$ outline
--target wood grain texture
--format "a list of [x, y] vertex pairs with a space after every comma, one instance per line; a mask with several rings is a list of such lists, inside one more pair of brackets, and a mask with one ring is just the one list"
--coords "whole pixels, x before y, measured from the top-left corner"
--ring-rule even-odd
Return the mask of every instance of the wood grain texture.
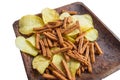
[[[80, 14], [85, 14], [87, 13], [91, 15], [92, 16], [95, 28], [97, 29], [99, 33], [99, 37], [97, 41], [100, 46], [102, 49], [104, 53], [105, 54], [101, 56], [97, 56], [96, 58], [96, 62], [93, 65], [93, 71], [90, 75], [90, 73], [83, 73], [81, 77], [77, 77], [77, 80], [100, 80], [105, 77], [118, 70], [119, 68], [120, 70], [120, 41], [105, 25], [101, 22], [102, 21], [98, 19], [95, 14], [88, 9], [83, 3], [79, 2], [74, 2], [76, 3], [69, 4], [62, 7], [56, 9], [60, 14], [61, 10], [65, 9], [67, 10], [76, 11]], [[28, 78], [28, 80], [46, 80], [41, 77], [41, 76], [37, 71], [32, 69], [31, 62], [33, 58], [33, 57], [30, 56], [26, 54], [23, 54], [21, 51], [21, 55], [23, 59], [24, 64]], [[18, 20], [13, 23], [13, 28], [15, 32], [16, 36], [17, 36], [21, 35], [18, 30]], [[41, 16], [41, 14], [36, 14], [39, 16]]]

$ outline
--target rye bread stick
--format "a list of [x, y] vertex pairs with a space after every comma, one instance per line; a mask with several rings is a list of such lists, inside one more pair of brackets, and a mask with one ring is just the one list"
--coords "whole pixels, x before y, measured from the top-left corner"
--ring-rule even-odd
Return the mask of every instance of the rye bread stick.
[[44, 35], [52, 40], [57, 41], [57, 38], [54, 36], [47, 32], [43, 32]]
[[44, 30], [36, 31], [39, 35], [40, 34], [47, 31], [52, 31], [52, 29], [42, 29]]
[[75, 44], [65, 38], [63, 38], [64, 40], [65, 41], [71, 45], [76, 51], [77, 49], [77, 48]]
[[51, 52], [48, 46], [46, 49], [46, 54], [48, 58], [51, 58]]
[[90, 61], [90, 57], [88, 55], [88, 72], [91, 73], [92, 73], [92, 66]]
[[68, 53], [66, 53], [67, 55], [76, 60], [86, 65], [88, 65], [88, 63], [85, 57], [81, 56], [83, 55], [79, 56], [78, 54]]
[[65, 17], [64, 20], [63, 24], [63, 28], [66, 29], [67, 23], [67, 17]]
[[90, 46], [90, 58], [92, 63], [96, 62], [95, 61], [95, 57], [94, 48], [94, 43], [91, 43]]
[[70, 57], [65, 53], [64, 52], [64, 57], [66, 61], [66, 62], [70, 61]]
[[54, 63], [50, 63], [51, 67], [59, 73], [65, 77], [66, 77], [65, 73], [59, 69], [57, 67]]
[[83, 54], [86, 48], [89, 43], [89, 41], [87, 41], [83, 46], [81, 50], [80, 51], [81, 54]]
[[79, 38], [78, 50], [79, 54], [82, 50], [83, 44], [84, 39], [83, 36], [80, 40]]
[[94, 43], [95, 47], [97, 50], [99, 55], [104, 53], [103, 52], [102, 50], [96, 41]]
[[66, 47], [70, 47], [72, 50], [73, 46], [71, 44], [66, 41], [64, 41], [64, 45], [62, 46]]
[[46, 38], [47, 37], [43, 38], [43, 40], [45, 47], [48, 47], [48, 43]]
[[48, 45], [50, 48], [53, 47], [52, 41], [48, 38], [47, 39]]
[[68, 79], [64, 77], [64, 76], [57, 72], [58, 71], [53, 70], [52, 73], [61, 80], [68, 80]]
[[47, 73], [48, 74], [45, 73], [41, 76], [47, 79], [51, 79], [49, 80], [54, 79], [52, 80], [57, 79], [55, 76]]
[[61, 62], [64, 68], [66, 73], [69, 80], [73, 79], [72, 78], [70, 71], [67, 64], [63, 59], [62, 62]]
[[81, 69], [79, 67], [76, 72], [76, 73], [80, 78], [81, 74]]
[[39, 43], [40, 43], [42, 51], [43, 56], [46, 56], [46, 49], [44, 43], [42, 39], [40, 39]]
[[67, 12], [71, 15], [73, 15], [77, 14], [77, 11], [74, 11], [62, 10], [62, 14], [63, 12]]
[[40, 39], [40, 34], [37, 34], [36, 32], [35, 37], [35, 47], [38, 49], [40, 49], [39, 41]]
[[78, 26], [75, 24], [74, 24], [70, 27], [65, 29], [63, 32], [64, 36], [66, 34], [68, 34], [76, 29], [78, 29]]
[[85, 56], [88, 60], [89, 54], [89, 50], [90, 52], [89, 47], [89, 45], [87, 45], [86, 52], [85, 51]]
[[84, 32], [85, 33], [81, 33], [75, 40], [76, 42], [80, 41], [78, 40], [85, 36], [86, 33]]
[[62, 34], [61, 33], [60, 28], [58, 28], [56, 29], [56, 33], [57, 33], [60, 45], [63, 46], [64, 41], [63, 40]]
[[49, 22], [47, 23], [52, 26], [49, 27], [52, 29], [60, 27], [63, 23], [63, 21], [62, 20], [58, 20], [54, 22]]

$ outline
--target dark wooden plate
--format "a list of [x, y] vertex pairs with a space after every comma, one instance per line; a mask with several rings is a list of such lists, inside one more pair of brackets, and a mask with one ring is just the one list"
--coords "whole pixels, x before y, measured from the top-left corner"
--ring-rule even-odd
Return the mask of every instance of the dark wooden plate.
[[[76, 11], [80, 14], [84, 14], [87, 13], [91, 15], [92, 16], [95, 28], [98, 30], [99, 34], [99, 39], [97, 41], [100, 45], [103, 50], [104, 54], [103, 56], [98, 56], [96, 57], [96, 61], [93, 65], [93, 71], [90, 75], [90, 73], [86, 73], [82, 74], [82, 75], [79, 79], [77, 76], [77, 80], [100, 80], [105, 77], [118, 70], [119, 68], [120, 70], [120, 41], [105, 25], [101, 22], [102, 21], [98, 19], [96, 15], [87, 8], [83, 3], [79, 2], [77, 2], [67, 5], [64, 6], [56, 9], [59, 13], [64, 9], [69, 10]], [[28, 80], [44, 80], [38, 72], [32, 69], [31, 62], [33, 58], [30, 56], [26, 54], [23, 54], [21, 51], [21, 53], [23, 60], [26, 71], [28, 78]], [[18, 32], [18, 20], [14, 22], [13, 26], [16, 36], [22, 35]], [[41, 15], [39, 14], [38, 14], [39, 16]]]

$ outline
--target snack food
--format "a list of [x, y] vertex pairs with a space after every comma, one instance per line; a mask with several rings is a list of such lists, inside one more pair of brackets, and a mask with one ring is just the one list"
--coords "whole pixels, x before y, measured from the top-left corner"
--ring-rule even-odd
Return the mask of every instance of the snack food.
[[[80, 21], [72, 20], [68, 17], [67, 21], [64, 20], [67, 18], [65, 18], [62, 20], [58, 20], [50, 22], [47, 22], [43, 27], [37, 28], [34, 27], [33, 30], [35, 34], [35, 48], [39, 50], [39, 54], [37, 55], [41, 55], [50, 60], [53, 60], [55, 61], [51, 63], [51, 61], [47, 63], [51, 64], [42, 71], [42, 72], [40, 71], [40, 72], [43, 76], [48, 78], [48, 76], [54, 78], [56, 76], [61, 79], [67, 80], [65, 79], [71, 79], [70, 74], [75, 80], [75, 75], [78, 69], [79, 74], [80, 74], [81, 67], [83, 71], [84, 68], [90, 72], [92, 72], [91, 61], [90, 63], [91, 59], [92, 59], [94, 63], [95, 53], [97, 53], [93, 51], [94, 49], [94, 45], [93, 47], [94, 42], [90, 42], [96, 40], [98, 36], [91, 40], [91, 36], [92, 34], [86, 36], [88, 37], [90, 36], [90, 38], [87, 38], [85, 37], [87, 32], [88, 35], [89, 33], [89, 29], [91, 29], [91, 27], [90, 26], [88, 30], [88, 25], [87, 26], [87, 30], [84, 25], [84, 30], [81, 29]], [[78, 67], [74, 69], [71, 67], [69, 70], [68, 68], [69, 66], [66, 67], [67, 62], [69, 65], [69, 61], [72, 59], [78, 63], [74, 63], [74, 65], [78, 65]], [[60, 55], [58, 54], [62, 54], [61, 59], [60, 57], [60, 61], [58, 56], [59, 63], [56, 62], [57, 60], [54, 60], [54, 58], [55, 55]], [[86, 17], [88, 18], [83, 18], [88, 20], [86, 22], [88, 22], [87, 24], [91, 24], [93, 26], [92, 22], [91, 20], [93, 19]], [[71, 38], [75, 41], [74, 42], [70, 42], [72, 41], [68, 39], [67, 41], [66, 36]], [[100, 54], [102, 50], [99, 50], [100, 48], [98, 44], [95, 45], [98, 47], [96, 47], [99, 51]], [[47, 77], [45, 70], [48, 70], [50, 72]], [[85, 50], [86, 52], [87, 57], [83, 55], [85, 55]], [[62, 68], [65, 68], [66, 71], [65, 72]], [[74, 30], [78, 30], [79, 32], [75, 33], [77, 32]], [[73, 12], [71, 16], [75, 16], [73, 14]], [[63, 61], [64, 57], [66, 61]], [[41, 68], [40, 67], [38, 71], [41, 70]], [[67, 12], [71, 14], [68, 10]], [[70, 60], [66, 59], [66, 55], [68, 59]], [[56, 63], [59, 65], [57, 67]], [[90, 49], [90, 51], [88, 50], [86, 49]], [[50, 16], [53, 17], [54, 19], [54, 16]], [[71, 64], [73, 62], [70, 62], [70, 63]], [[61, 68], [57, 68], [60, 67], [62, 67]], [[79, 15], [82, 16], [84, 15]], [[90, 23], [89, 20], [91, 21]], [[55, 48], [58, 47], [57, 49]], [[79, 18], [78, 16], [77, 18]], [[84, 23], [85, 25], [85, 21]], [[35, 67], [34, 69], [36, 69]], [[81, 17], [80, 18], [81, 20]], [[91, 47], [88, 47], [89, 46]], [[22, 49], [21, 50], [22, 52]], [[61, 65], [62, 64], [64, 65]]]

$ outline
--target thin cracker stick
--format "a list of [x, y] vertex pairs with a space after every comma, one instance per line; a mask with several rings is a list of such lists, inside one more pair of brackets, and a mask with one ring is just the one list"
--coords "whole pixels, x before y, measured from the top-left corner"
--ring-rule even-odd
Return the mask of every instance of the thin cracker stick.
[[48, 43], [46, 38], [47, 37], [43, 38], [43, 40], [45, 47], [48, 47]]
[[76, 50], [77, 50], [77, 48], [75, 44], [65, 38], [62, 38], [67, 42]]
[[71, 80], [72, 78], [70, 71], [67, 64], [63, 59], [61, 62], [64, 68], [68, 78]]
[[89, 43], [89, 41], [87, 41], [83, 46], [81, 50], [80, 51], [81, 54], [83, 54], [86, 48]]
[[89, 54], [89, 45], [87, 45], [86, 52], [85, 51], [85, 56], [88, 60]]
[[54, 28], [60, 27], [63, 23], [63, 21], [62, 20], [58, 20], [59, 21], [52, 22], [48, 22], [48, 24], [52, 26], [49, 27], [53, 29]]
[[82, 50], [83, 44], [84, 39], [83, 36], [80, 40], [79, 38], [78, 50], [79, 54]]
[[36, 32], [35, 37], [35, 47], [38, 49], [40, 49], [39, 41], [40, 37], [40, 34], [37, 34]]
[[90, 61], [90, 57], [88, 55], [88, 72], [92, 73], [92, 66]]
[[63, 38], [61, 32], [59, 27], [58, 29], [57, 27], [56, 32], [58, 36], [60, 45], [63, 46], [64, 40], [63, 42]]
[[72, 50], [73, 46], [71, 44], [66, 41], [64, 41], [64, 45], [62, 46], [66, 47], [70, 47]]
[[74, 11], [62, 10], [62, 14], [63, 12], [67, 12], [71, 15], [73, 15], [77, 14], [77, 11]]
[[52, 31], [52, 29], [42, 29], [44, 30], [36, 31], [39, 35], [40, 34], [47, 31]]
[[67, 24], [67, 17], [65, 17], [64, 20], [63, 25], [64, 30], [65, 29]]
[[68, 17], [67, 18], [67, 23], [72, 23], [72, 17], [70, 16]]
[[85, 36], [86, 33], [85, 32], [81, 34], [76, 38], [76, 40], [74, 41], [78, 42], [79, 40], [80, 39]]
[[65, 73], [59, 69], [57, 67], [54, 63], [50, 63], [51, 67], [55, 69], [53, 70], [55, 70], [59, 73], [65, 77], [66, 77]]
[[103, 52], [102, 50], [96, 41], [94, 42], [95, 46], [96, 50], [97, 49], [99, 55], [104, 53]]
[[80, 78], [81, 74], [81, 69], [79, 67], [76, 72], [76, 73]]
[[67, 55], [76, 60], [86, 65], [88, 65], [87, 59], [83, 56], [81, 55], [79, 55], [75, 53], [74, 54], [71, 52], [69, 52], [65, 54], [67, 54]]
[[67, 28], [61, 32], [64, 34], [68, 34], [76, 29], [78, 29], [78, 26], [75, 24], [74, 23], [71, 27]]
[[52, 41], [48, 38], [47, 39], [48, 45], [50, 48], [53, 47]]
[[81, 70], [82, 73], [83, 71], [84, 73], [85, 69], [82, 65]]
[[61, 80], [69, 80], [67, 79], [62, 75], [56, 71], [54, 70], [51, 72]]
[[40, 39], [39, 43], [40, 43], [42, 51], [43, 56], [46, 56], [46, 48], [45, 48], [43, 40]]
[[70, 57], [67, 55], [65, 54], [67, 53], [64, 53], [64, 57], [67, 62], [70, 61]]
[[57, 79], [55, 76], [47, 73], [45, 73], [41, 76], [47, 79], [51, 79], [49, 80], [53, 79]]
[[53, 41], [55, 42], [53, 42], [53, 47], [55, 47], [59, 46], [58, 42]]
[[95, 62], [95, 58], [94, 47], [94, 43], [91, 43], [90, 46], [90, 54], [91, 62], [94, 63]]
[[51, 58], [51, 52], [48, 46], [46, 49], [46, 53], [48, 58]]
[[56, 35], [52, 34], [54, 33], [48, 32], [47, 33], [52, 36], [57, 38]]
[[44, 35], [52, 40], [57, 41], [57, 38], [54, 36], [53, 36], [47, 32], [43, 32]]
[[71, 49], [70, 47], [63, 47], [65, 48], [61, 48], [57, 50], [53, 50], [52, 53], [54, 54], [62, 52], [64, 52]]

